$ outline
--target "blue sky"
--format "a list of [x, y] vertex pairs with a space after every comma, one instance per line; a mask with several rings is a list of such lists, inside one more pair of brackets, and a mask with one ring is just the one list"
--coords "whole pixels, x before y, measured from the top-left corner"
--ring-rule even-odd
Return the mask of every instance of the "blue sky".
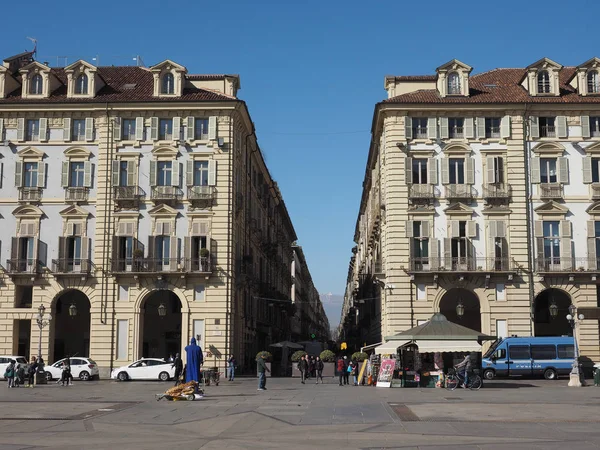
[[[540, 2], [485, 2], [469, 0], [416, 2], [312, 1], [299, 2], [277, 1], [170, 2], [153, 0], [64, 3], [64, 7], [37, 0], [27, 1], [27, 20], [3, 20], [2, 55], [11, 55], [30, 48], [27, 35], [39, 40], [38, 59], [57, 65], [57, 56], [68, 56], [68, 62], [100, 56], [100, 64], [131, 65], [133, 55], [140, 54], [147, 66], [168, 58], [186, 66], [190, 73], [236, 73], [242, 75], [240, 97], [247, 101], [268, 166], [280, 186], [318, 290], [323, 293], [343, 294], [362, 188], [374, 104], [384, 98], [383, 79], [388, 74], [433, 74], [436, 67], [455, 57], [474, 67], [474, 74], [497, 67], [523, 67], [545, 56], [565, 65], [577, 65], [594, 56], [599, 56], [596, 19], [600, 10], [599, 2], [581, 1], [573, 4], [551, 0]], [[2, 7], [6, 18], [23, 17], [22, 5], [11, 1]], [[340, 314], [330, 314], [332, 325], [336, 325]]]

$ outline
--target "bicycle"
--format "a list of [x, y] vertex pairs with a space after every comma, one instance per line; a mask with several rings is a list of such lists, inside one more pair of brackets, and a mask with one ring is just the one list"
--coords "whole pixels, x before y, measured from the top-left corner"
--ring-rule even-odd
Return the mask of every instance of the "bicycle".
[[[464, 377], [460, 373], [456, 373], [454, 370], [450, 370], [446, 378], [446, 389], [453, 391], [457, 388], [459, 384], [464, 383]], [[481, 377], [477, 374], [471, 373], [468, 378], [467, 388], [474, 390], [479, 390], [483, 384]]]

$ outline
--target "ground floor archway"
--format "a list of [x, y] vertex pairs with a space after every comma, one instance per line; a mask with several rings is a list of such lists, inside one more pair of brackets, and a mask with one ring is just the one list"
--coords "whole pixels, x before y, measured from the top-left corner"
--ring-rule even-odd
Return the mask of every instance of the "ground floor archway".
[[142, 330], [140, 356], [145, 357], [167, 358], [181, 352], [182, 323], [181, 302], [176, 294], [169, 290], [158, 290], [149, 294], [146, 299], [142, 302], [140, 320], [140, 329]]
[[[571, 304], [571, 298], [567, 293], [559, 289], [551, 288], [543, 291], [537, 295], [534, 301], [534, 336], [573, 336], [573, 330], [566, 317], [569, 313], [568, 309]], [[556, 313], [555, 317], [551, 313], [550, 305], [557, 305], [554, 309]]]
[[[450, 321], [474, 330], [481, 332], [481, 318], [480, 303], [476, 294], [469, 290], [462, 288], [454, 288], [446, 292], [440, 301], [440, 312]], [[462, 304], [462, 308], [456, 308]], [[462, 311], [462, 316], [458, 313]]]
[[56, 361], [69, 356], [89, 357], [90, 343], [90, 331], [91, 317], [90, 310], [91, 306], [88, 297], [82, 292], [78, 290], [70, 290], [59, 295], [54, 304], [53, 311], [53, 318], [50, 323], [53, 328], [53, 360]]

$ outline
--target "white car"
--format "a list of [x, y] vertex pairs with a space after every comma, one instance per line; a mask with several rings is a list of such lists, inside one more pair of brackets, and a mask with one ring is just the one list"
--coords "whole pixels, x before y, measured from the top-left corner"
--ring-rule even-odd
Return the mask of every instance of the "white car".
[[163, 359], [153, 358], [143, 358], [129, 365], [116, 368], [111, 372], [111, 378], [121, 381], [132, 380], [154, 380], [167, 381], [174, 377], [175, 370], [172, 363], [167, 362]]
[[0, 377], [4, 378], [4, 375], [5, 371], [11, 360], [15, 362], [26, 366], [28, 363], [26, 359], [24, 357], [20, 356], [7, 356], [4, 355], [0, 356]]
[[[83, 381], [90, 380], [94, 378], [99, 378], [99, 368], [95, 361], [89, 358], [79, 357], [70, 357], [71, 374], [74, 378], [78, 378]], [[64, 358], [51, 365], [44, 366], [47, 381], [54, 379], [60, 379], [62, 376], [62, 368], [63, 364], [68, 359]]]

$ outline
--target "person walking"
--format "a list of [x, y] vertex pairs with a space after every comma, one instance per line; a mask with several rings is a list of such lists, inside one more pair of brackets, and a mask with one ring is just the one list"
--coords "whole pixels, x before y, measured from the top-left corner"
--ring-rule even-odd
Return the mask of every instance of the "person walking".
[[232, 354], [228, 360], [229, 372], [229, 381], [234, 381], [235, 372], [236, 360], [233, 354]]
[[316, 364], [315, 357], [313, 356], [310, 357], [309, 367], [309, 371], [310, 377], [316, 377]]
[[262, 391], [267, 390], [266, 385], [266, 376], [265, 372], [271, 372], [266, 365], [266, 356], [263, 351], [259, 356], [256, 361], [257, 361], [258, 381], [258, 389], [256, 390]]
[[341, 357], [340, 357], [337, 362], [337, 369], [339, 376], [339, 386], [342, 386], [343, 384], [344, 370], [345, 370], [343, 358]]
[[324, 368], [324, 364], [322, 360], [317, 355], [315, 363], [316, 373], [316, 383], [317, 385], [320, 377], [321, 381], [321, 384], [324, 384], [323, 379], [322, 373]]
[[33, 388], [34, 384], [35, 376], [35, 374], [37, 370], [37, 359], [33, 356], [29, 365], [27, 369], [28, 381], [28, 387]]
[[343, 373], [343, 379], [344, 385], [348, 385], [349, 383], [349, 372], [348, 370], [349, 366], [349, 362], [347, 356], [344, 356], [343, 359], [344, 368]]
[[305, 385], [305, 380], [307, 379], [309, 367], [307, 360], [308, 356], [307, 355], [303, 355], [298, 363], [298, 370], [300, 371], [301, 375], [301, 383]]
[[180, 383], [180, 379], [183, 369], [183, 363], [179, 353], [176, 353], [176, 354], [175, 358], [171, 367], [175, 369], [174, 375], [175, 381], [175, 386], [178, 386]]
[[14, 387], [15, 365], [15, 361], [11, 359], [5, 371], [4, 376], [7, 380], [8, 389]]
[[354, 358], [351, 364], [352, 364], [352, 373], [354, 386], [358, 386], [358, 369], [359, 365], [357, 360], [355, 359]]

